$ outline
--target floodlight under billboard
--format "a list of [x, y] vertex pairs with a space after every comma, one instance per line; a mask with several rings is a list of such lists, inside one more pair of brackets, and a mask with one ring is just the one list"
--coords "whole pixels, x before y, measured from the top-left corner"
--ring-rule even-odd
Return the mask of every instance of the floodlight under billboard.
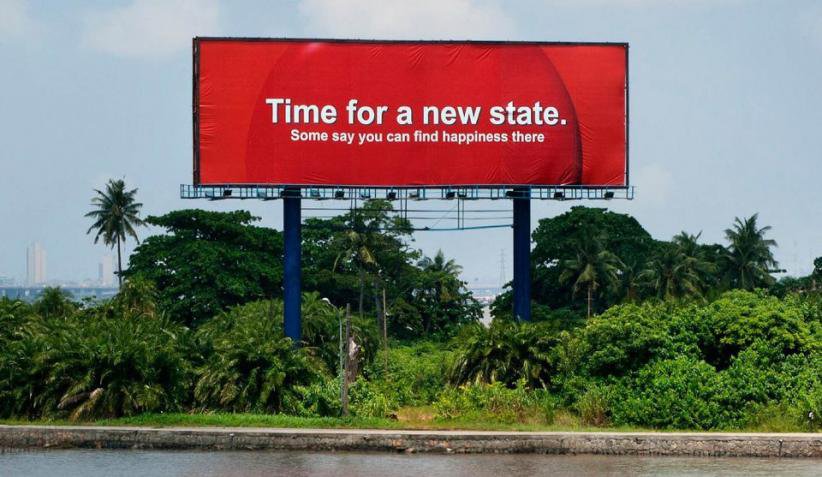
[[381, 186], [404, 187], [482, 186], [576, 186], [618, 188], [628, 186], [627, 44], [593, 43], [369, 41], [199, 38], [194, 40], [194, 184], [201, 185]]

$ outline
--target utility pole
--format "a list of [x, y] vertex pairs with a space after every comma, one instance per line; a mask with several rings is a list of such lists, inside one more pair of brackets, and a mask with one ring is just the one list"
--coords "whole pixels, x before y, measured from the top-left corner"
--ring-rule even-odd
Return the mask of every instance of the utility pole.
[[[337, 308], [336, 313], [338, 317], [339, 329], [338, 333], [339, 341], [339, 368], [340, 402], [342, 403], [345, 398], [345, 387], [344, 383], [345, 377], [345, 338], [343, 332], [343, 322], [344, 316]], [[346, 313], [348, 313], [350, 309], [350, 305], [346, 304]]]
[[387, 317], [388, 315], [386, 305], [386, 291], [383, 286], [382, 293], [382, 317], [383, 333], [384, 355], [384, 360], [385, 374], [388, 375], [388, 366], [389, 362], [388, 351], [387, 323]]
[[350, 345], [351, 327], [350, 304], [346, 304], [345, 342], [343, 378], [342, 397], [342, 412], [343, 416], [349, 416], [349, 390], [350, 358]]

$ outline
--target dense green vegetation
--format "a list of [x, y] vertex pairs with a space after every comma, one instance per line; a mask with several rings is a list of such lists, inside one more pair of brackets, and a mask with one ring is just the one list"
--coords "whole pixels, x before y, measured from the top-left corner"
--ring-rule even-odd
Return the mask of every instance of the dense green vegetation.
[[[478, 323], [479, 307], [458, 277], [459, 266], [440, 253], [430, 258], [413, 249], [408, 223], [392, 214], [389, 202], [373, 201], [360, 210], [332, 219], [310, 219], [304, 232], [303, 341], [298, 347], [282, 334], [281, 237], [276, 231], [253, 225], [255, 218], [245, 212], [178, 211], [145, 220], [167, 231], [146, 239], [131, 258], [120, 293], [108, 303], [77, 303], [57, 289], [48, 289], [35, 304], [0, 299], [0, 418], [81, 421], [108, 419], [121, 423], [399, 427], [449, 427], [511, 429], [615, 427], [620, 428], [689, 429], [819, 430], [822, 410], [822, 257], [809, 276], [774, 281], [773, 243], [755, 216], [738, 220], [726, 233], [728, 244], [699, 244], [699, 234], [680, 233], [669, 242], [653, 240], [633, 218], [601, 209], [578, 208], [554, 218], [542, 220], [534, 234], [534, 323], [512, 322], [508, 293], [496, 300], [491, 326]], [[350, 392], [350, 418], [340, 419], [340, 332], [346, 304], [350, 304], [352, 334], [359, 347]]]

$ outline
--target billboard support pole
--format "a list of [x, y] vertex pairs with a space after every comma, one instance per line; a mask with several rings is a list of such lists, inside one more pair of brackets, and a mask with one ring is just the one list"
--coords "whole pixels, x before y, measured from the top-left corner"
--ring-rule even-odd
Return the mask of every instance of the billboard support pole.
[[530, 188], [518, 188], [514, 190], [513, 207], [513, 254], [514, 258], [513, 283], [513, 308], [514, 317], [520, 321], [531, 321], [531, 291], [530, 268]]
[[284, 297], [284, 332], [297, 346], [301, 339], [301, 201], [299, 188], [286, 188], [283, 192], [283, 207], [284, 253], [284, 275], [283, 279]]

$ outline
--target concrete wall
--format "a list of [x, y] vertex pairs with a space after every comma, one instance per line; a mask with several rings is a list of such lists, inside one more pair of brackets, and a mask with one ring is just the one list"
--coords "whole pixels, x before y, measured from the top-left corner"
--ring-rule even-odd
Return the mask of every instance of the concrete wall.
[[535, 433], [438, 431], [336, 430], [272, 429], [95, 427], [73, 426], [0, 426], [0, 449], [41, 448], [78, 448], [247, 450], [270, 449], [332, 451], [372, 451], [438, 453], [521, 453], [697, 456], [800, 457], [822, 458], [822, 434], [737, 434], [703, 433], [583, 433], [557, 432]]

